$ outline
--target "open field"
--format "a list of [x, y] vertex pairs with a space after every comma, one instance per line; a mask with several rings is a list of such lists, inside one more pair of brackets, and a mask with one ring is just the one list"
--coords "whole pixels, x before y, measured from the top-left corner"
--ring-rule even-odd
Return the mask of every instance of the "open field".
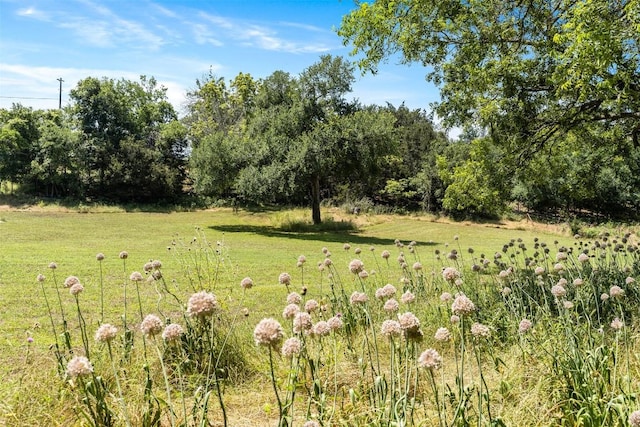
[[[517, 242], [504, 254], [525, 270], [518, 247], [519, 241], [531, 248], [536, 238], [550, 249], [547, 270], [560, 247], [575, 248], [578, 241], [560, 227], [546, 227], [530, 223], [456, 223], [431, 217], [347, 216], [337, 211], [325, 212], [325, 217], [350, 220], [359, 225], [358, 232], [283, 232], [279, 226], [306, 218], [307, 211], [255, 212], [220, 210], [178, 213], [73, 212], [62, 210], [0, 210], [0, 339], [0, 421], [10, 425], [71, 425], [79, 419], [73, 411], [82, 405], [73, 398], [75, 391], [56, 375], [56, 360], [49, 348], [53, 341], [50, 318], [43, 297], [43, 290], [52, 305], [54, 325], [60, 327], [55, 284], [60, 288], [66, 276], [76, 275], [85, 288], [80, 298], [91, 345], [99, 350], [92, 337], [101, 320], [121, 327], [124, 302], [123, 289], [129, 287], [127, 316], [133, 329], [139, 327], [139, 312], [161, 314], [180, 321], [180, 309], [157, 282], [142, 282], [140, 308], [128, 275], [141, 270], [149, 260], [161, 260], [164, 285], [186, 302], [193, 290], [213, 290], [224, 313], [222, 331], [233, 329], [247, 372], [236, 372], [225, 384], [224, 399], [230, 425], [278, 425], [278, 411], [269, 376], [268, 351], [253, 345], [252, 330], [264, 316], [282, 320], [287, 336], [292, 336], [281, 314], [288, 292], [308, 288], [304, 300], [314, 299], [334, 310], [339, 302], [331, 299], [330, 284], [343, 287], [348, 294], [363, 287], [372, 292], [389, 282], [401, 290], [404, 277], [423, 301], [415, 310], [423, 327], [424, 339], [412, 352], [438, 346], [432, 334], [449, 319], [448, 305], [437, 306], [441, 292], [448, 289], [441, 275], [442, 267], [455, 267], [470, 277], [471, 264], [479, 264], [483, 254], [489, 261], [485, 277], [469, 278], [466, 293], [489, 305], [497, 301], [478, 292], [499, 293], [494, 255], [510, 242]], [[504, 329], [517, 324], [518, 307], [495, 316], [479, 310], [474, 320], [487, 322], [494, 334], [481, 353], [469, 353], [468, 375], [476, 380], [484, 366], [488, 390], [499, 396], [490, 402], [492, 411], [508, 425], [553, 425], [561, 422], [563, 406], [541, 401], [552, 383], [544, 384], [535, 372], [547, 368], [534, 349], [526, 350], [522, 341], [510, 339]], [[359, 383], [358, 365], [349, 352], [363, 351], [372, 358], [372, 350], [345, 332], [322, 364], [336, 368], [334, 373], [322, 371], [323, 389], [330, 401], [339, 389], [340, 411], [331, 405], [310, 411], [319, 419], [334, 411], [322, 422], [330, 426], [339, 419], [346, 425], [357, 425], [371, 419], [355, 415], [363, 401], [348, 396], [349, 385]], [[615, 355], [626, 361], [614, 383], [613, 396], [623, 396], [621, 420], [636, 409], [639, 378], [638, 314], [626, 319], [625, 335], [615, 338]], [[64, 288], [62, 304], [78, 347], [80, 327], [73, 312], [77, 305]], [[358, 333], [368, 338], [369, 324], [381, 322], [388, 313], [372, 303]], [[449, 380], [455, 381], [457, 346], [440, 348]], [[355, 257], [362, 260], [370, 274], [366, 282], [351, 276], [348, 265]], [[420, 406], [419, 425], [438, 425], [438, 411]], [[165, 390], [157, 357], [152, 364], [158, 395]], [[393, 351], [387, 344], [380, 344], [374, 355], [383, 359], [383, 371]], [[553, 309], [540, 313], [540, 324], [557, 326], [553, 319], [561, 314]], [[127, 386], [132, 391], [145, 380], [142, 373], [128, 373]], [[494, 355], [493, 363], [501, 369], [490, 369], [482, 363], [472, 366], [478, 355]], [[327, 259], [321, 248], [330, 250], [333, 270], [318, 271], [317, 263]], [[132, 414], [141, 412], [141, 392], [127, 403]], [[281, 362], [275, 370], [282, 388], [286, 382], [287, 365]], [[137, 346], [130, 370], [139, 370], [145, 362]], [[210, 419], [221, 425], [218, 401], [211, 404]], [[281, 272], [290, 272], [292, 280], [289, 288], [277, 282]], [[238, 283], [249, 275], [256, 286], [243, 292]], [[297, 404], [295, 421], [307, 418], [305, 404]], [[630, 277], [640, 269], [631, 256], [629, 270], [620, 273]], [[101, 367], [109, 367], [104, 349], [94, 363]], [[630, 299], [640, 296], [632, 282], [626, 290]], [[406, 255], [408, 267], [396, 267], [399, 253]], [[307, 257], [304, 269], [296, 267], [299, 255]], [[111, 398], [119, 425], [125, 421]], [[459, 253], [455, 262], [445, 257], [454, 249]], [[392, 254], [387, 264], [379, 255], [386, 250]], [[47, 277], [42, 288], [35, 278], [39, 273]], [[549, 330], [539, 329], [537, 339], [543, 339]], [[129, 253], [125, 262], [117, 256], [122, 250]], [[415, 261], [421, 263], [422, 270], [410, 270]], [[607, 326], [613, 319], [603, 317], [601, 326]], [[538, 419], [538, 411], [545, 411], [546, 420]], [[98, 253], [106, 255], [102, 262], [95, 261]], [[163, 425], [171, 425], [165, 410]], [[55, 271], [48, 269], [49, 262], [57, 263]], [[389, 385], [398, 385], [389, 373]], [[346, 376], [338, 382], [338, 370]], [[394, 416], [381, 414], [380, 421]], [[406, 246], [397, 246], [396, 238]]]

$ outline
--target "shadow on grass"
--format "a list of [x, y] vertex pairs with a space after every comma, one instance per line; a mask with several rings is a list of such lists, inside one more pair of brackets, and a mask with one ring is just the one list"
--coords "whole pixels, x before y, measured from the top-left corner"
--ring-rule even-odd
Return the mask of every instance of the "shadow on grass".
[[[393, 245], [396, 240], [390, 239], [359, 235], [358, 231], [315, 231], [310, 228], [306, 231], [302, 232], [298, 231], [287, 231], [274, 227], [269, 226], [247, 225], [215, 225], [208, 228], [225, 233], [247, 233], [256, 234], [267, 237], [304, 240], [337, 243], [348, 243], [352, 245], [361, 245], [363, 250], [367, 250], [369, 246], [382, 246]], [[433, 242], [416, 242], [418, 246], [431, 246], [437, 244]], [[402, 242], [407, 245], [410, 242]]]

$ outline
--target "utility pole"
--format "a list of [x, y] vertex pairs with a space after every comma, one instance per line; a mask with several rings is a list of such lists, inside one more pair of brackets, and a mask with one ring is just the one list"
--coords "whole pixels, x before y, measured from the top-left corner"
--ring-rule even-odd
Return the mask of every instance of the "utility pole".
[[56, 79], [59, 81], [59, 109], [61, 109], [62, 99], [62, 82], [65, 81], [61, 78]]

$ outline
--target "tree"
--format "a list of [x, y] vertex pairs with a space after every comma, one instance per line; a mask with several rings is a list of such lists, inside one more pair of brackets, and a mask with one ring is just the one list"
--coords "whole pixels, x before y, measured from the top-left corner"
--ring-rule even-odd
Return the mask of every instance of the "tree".
[[186, 133], [177, 123], [177, 116], [166, 95], [166, 89], [158, 86], [155, 79], [142, 76], [139, 81], [87, 78], [81, 81], [71, 92], [73, 114], [80, 128], [84, 167], [84, 178], [87, 195], [103, 199], [141, 202], [174, 200], [181, 195], [185, 175]]
[[[387, 112], [363, 109], [345, 98], [350, 91], [353, 80], [353, 66], [342, 58], [325, 55], [316, 63], [306, 69], [296, 78], [280, 70], [253, 85], [246, 79], [235, 79], [229, 90], [223, 80], [217, 79], [199, 85], [200, 91], [194, 91], [192, 114], [187, 118], [195, 141], [191, 161], [191, 175], [196, 189], [207, 196], [237, 197], [246, 202], [263, 203], [311, 203], [313, 223], [321, 223], [320, 204], [322, 196], [339, 184], [366, 186], [373, 177], [378, 175], [382, 167], [381, 159], [395, 147], [393, 136], [393, 116]], [[239, 103], [235, 101], [235, 94], [248, 93]], [[240, 91], [239, 87], [256, 89]]]
[[28, 174], [33, 159], [37, 150], [39, 135], [38, 123], [41, 113], [15, 103], [10, 110], [4, 110], [0, 122], [0, 181], [5, 180], [18, 183], [23, 181]]
[[39, 124], [39, 138], [35, 155], [31, 163], [27, 180], [32, 192], [50, 197], [80, 197], [83, 192], [81, 177], [82, 170], [81, 157], [81, 148], [79, 142], [79, 133], [74, 131], [70, 118], [66, 110], [50, 110], [43, 113], [43, 118]]
[[441, 100], [435, 112], [449, 125], [463, 125], [474, 122], [489, 130], [490, 136], [523, 162], [534, 152], [563, 137], [569, 131], [600, 122], [620, 128], [622, 138], [631, 138], [636, 146], [640, 144], [640, 0], [610, 1], [528, 0], [464, 1], [375, 0], [359, 3], [358, 8], [345, 16], [338, 32], [346, 43], [353, 43], [353, 55], [361, 55], [358, 64], [363, 70], [375, 72], [379, 63], [398, 53], [405, 62], [419, 62], [431, 69], [426, 77], [441, 87]]

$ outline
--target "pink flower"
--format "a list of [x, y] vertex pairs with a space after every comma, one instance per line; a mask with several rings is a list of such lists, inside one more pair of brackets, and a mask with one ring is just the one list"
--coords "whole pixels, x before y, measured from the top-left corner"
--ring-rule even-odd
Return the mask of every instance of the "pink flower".
[[439, 354], [435, 349], [427, 349], [419, 356], [418, 361], [418, 366], [422, 367], [427, 369], [436, 370], [440, 368], [442, 364], [442, 358]]

